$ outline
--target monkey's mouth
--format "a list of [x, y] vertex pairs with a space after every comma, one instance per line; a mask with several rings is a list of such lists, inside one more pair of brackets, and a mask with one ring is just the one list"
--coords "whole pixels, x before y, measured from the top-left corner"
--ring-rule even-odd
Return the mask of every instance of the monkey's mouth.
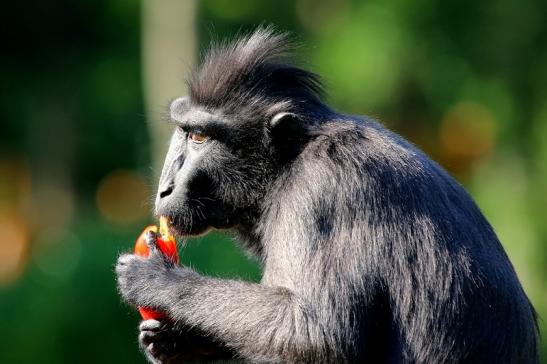
[[179, 238], [185, 239], [191, 237], [199, 237], [207, 234], [212, 228], [204, 219], [199, 219], [194, 216], [190, 217], [187, 217], [179, 215], [171, 216], [167, 215], [168, 221], [169, 219], [168, 228], [169, 232]]
[[227, 208], [216, 200], [209, 198], [188, 198], [183, 200], [184, 202], [178, 205], [163, 205], [155, 211], [157, 217], [164, 216], [168, 222], [168, 230], [175, 236], [180, 238], [197, 237], [205, 235], [214, 229], [228, 229], [234, 226], [234, 221], [233, 216], [237, 216], [232, 209]]

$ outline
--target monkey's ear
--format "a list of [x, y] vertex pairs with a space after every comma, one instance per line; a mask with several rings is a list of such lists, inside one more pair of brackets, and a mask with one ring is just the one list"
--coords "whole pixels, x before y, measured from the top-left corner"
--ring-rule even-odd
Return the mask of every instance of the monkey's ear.
[[270, 120], [269, 124], [272, 137], [280, 141], [293, 141], [300, 138], [305, 133], [303, 124], [299, 119], [298, 115], [288, 112], [279, 112], [273, 116]]
[[270, 119], [270, 131], [273, 144], [277, 149], [282, 159], [289, 159], [295, 156], [301, 148], [305, 141], [306, 137], [306, 130], [303, 124], [296, 114], [285, 112], [279, 112]]
[[172, 101], [170, 105], [170, 117], [174, 120], [180, 120], [181, 115], [185, 113], [189, 108], [190, 101], [189, 97], [179, 97]]
[[274, 129], [288, 122], [296, 122], [298, 121], [296, 115], [292, 113], [286, 112], [279, 112], [272, 117], [269, 124], [271, 129]]

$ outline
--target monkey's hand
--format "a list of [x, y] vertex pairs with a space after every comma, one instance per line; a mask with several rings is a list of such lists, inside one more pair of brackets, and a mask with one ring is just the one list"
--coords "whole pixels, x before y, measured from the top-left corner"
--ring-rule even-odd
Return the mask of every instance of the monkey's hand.
[[149, 247], [149, 256], [145, 258], [134, 254], [124, 254], [119, 257], [117, 262], [116, 269], [118, 288], [123, 300], [133, 305], [140, 307], [146, 307], [161, 311], [166, 313], [176, 295], [173, 288], [184, 281], [186, 287], [191, 287], [193, 282], [201, 277], [192, 270], [176, 265], [159, 250], [156, 245], [156, 237], [154, 233], [146, 235], [145, 240]]
[[141, 322], [139, 329], [139, 346], [149, 361], [154, 364], [166, 364], [200, 360], [227, 359], [233, 357], [233, 354], [208, 338], [192, 329], [180, 327], [169, 321], [146, 320]]

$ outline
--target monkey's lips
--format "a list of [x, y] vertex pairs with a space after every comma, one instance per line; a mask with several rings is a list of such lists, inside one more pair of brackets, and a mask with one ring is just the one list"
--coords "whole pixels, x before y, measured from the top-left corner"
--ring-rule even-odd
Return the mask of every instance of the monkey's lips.
[[[202, 220], [192, 219], [191, 220], [183, 219], [179, 216], [166, 216], [169, 222], [168, 227], [169, 232], [179, 238], [197, 237], [205, 235], [212, 229], [206, 222]], [[186, 221], [191, 221], [191, 224], [183, 223]]]

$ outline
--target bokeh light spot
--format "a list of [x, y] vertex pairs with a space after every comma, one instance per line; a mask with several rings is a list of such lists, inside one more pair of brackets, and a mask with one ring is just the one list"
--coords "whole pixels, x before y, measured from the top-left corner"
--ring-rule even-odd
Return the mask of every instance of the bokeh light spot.
[[74, 234], [64, 229], [52, 228], [41, 231], [37, 236], [34, 242], [34, 246], [33, 257], [36, 264], [41, 271], [49, 276], [60, 277], [68, 276], [76, 267], [81, 255], [81, 242]]
[[5, 211], [0, 213], [0, 285], [6, 285], [16, 280], [22, 271], [24, 263], [26, 262], [25, 256], [28, 246], [28, 234], [26, 226], [22, 219], [18, 218], [15, 214]]
[[108, 220], [117, 224], [127, 224], [134, 223], [142, 219], [146, 216], [148, 211], [145, 203], [149, 195], [148, 189], [144, 180], [140, 175], [134, 172], [126, 170], [117, 170], [103, 178], [99, 185], [96, 195], [96, 202], [99, 209], [103, 216]]
[[[38, 228], [42, 229], [53, 226], [65, 226], [69, 224], [73, 218], [75, 206], [73, 200], [72, 193], [68, 187], [64, 187], [53, 185], [44, 184], [35, 188], [33, 192], [33, 209], [32, 213], [33, 219], [37, 221]], [[51, 208], [53, 206], [56, 208]]]
[[480, 104], [471, 102], [461, 102], [449, 110], [444, 116], [441, 123], [439, 134], [439, 138], [444, 152], [450, 157], [475, 159], [484, 155], [490, 151], [494, 144], [495, 140], [495, 122], [491, 112], [487, 108]]

